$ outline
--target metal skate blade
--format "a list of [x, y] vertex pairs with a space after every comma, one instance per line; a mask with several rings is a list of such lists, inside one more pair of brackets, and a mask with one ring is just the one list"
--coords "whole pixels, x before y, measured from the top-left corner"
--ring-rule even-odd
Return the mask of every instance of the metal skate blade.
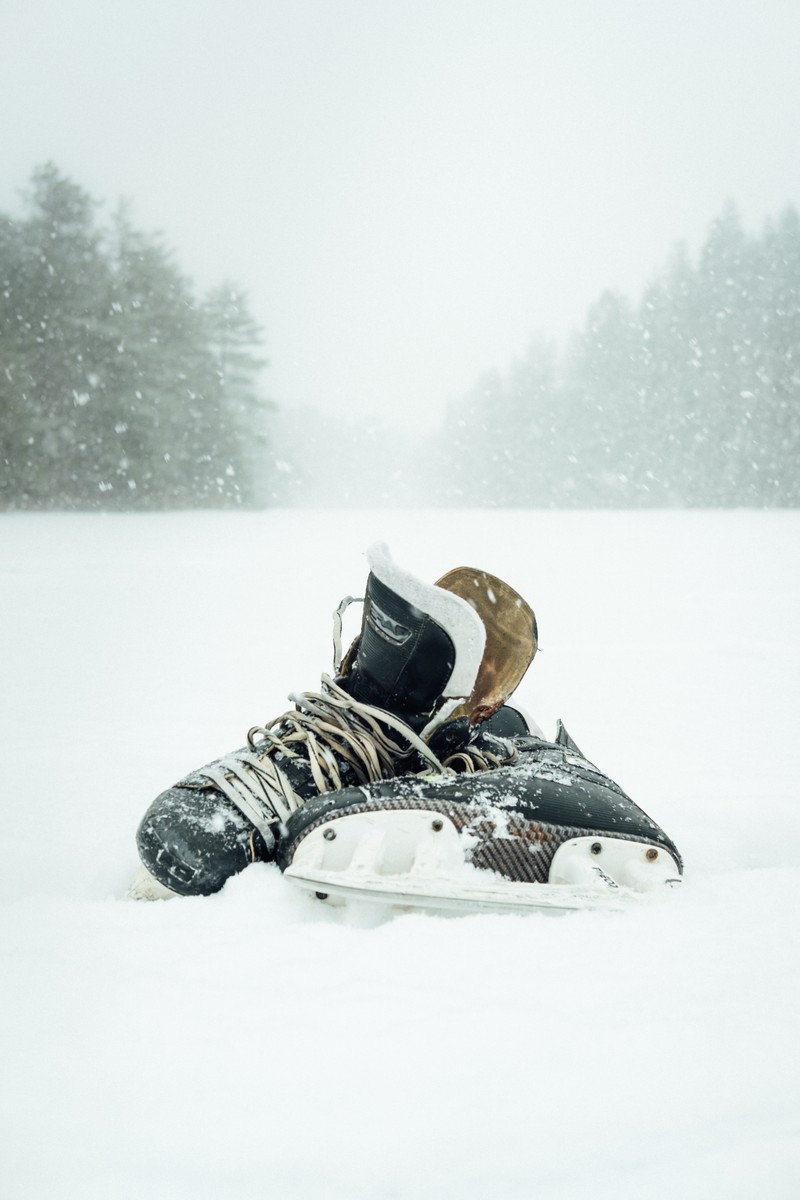
[[458, 829], [447, 817], [433, 810], [366, 811], [335, 818], [311, 831], [296, 847], [293, 861], [283, 872], [295, 885], [326, 899], [360, 899], [396, 906], [448, 910], [525, 912], [534, 909], [561, 911], [590, 908], [618, 910], [624, 908], [628, 890], [608, 884], [604, 876], [594, 875], [590, 882], [551, 884], [514, 882], [466, 863]]
[[446, 911], [484, 912], [497, 911], [523, 913], [538, 909], [561, 912], [589, 909], [621, 912], [627, 905], [628, 893], [618, 891], [612, 894], [588, 888], [581, 889], [549, 884], [508, 882], [497, 886], [455, 884], [450, 880], [433, 877], [426, 881], [362, 875], [355, 879], [348, 877], [346, 872], [317, 872], [313, 878], [293, 866], [283, 872], [295, 885], [324, 899], [363, 900], [400, 908], [413, 907]]

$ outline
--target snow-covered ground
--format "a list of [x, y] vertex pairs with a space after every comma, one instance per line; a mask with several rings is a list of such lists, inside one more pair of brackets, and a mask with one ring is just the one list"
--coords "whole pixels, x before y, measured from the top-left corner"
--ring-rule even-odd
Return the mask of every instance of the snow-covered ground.
[[[2, 777], [2, 1132], [0, 1194], [10, 1200], [256, 1200], [624, 1200], [793, 1199], [800, 1195], [798, 852], [800, 841], [800, 513], [730, 513], [296, 512], [122, 516], [22, 515], [0, 518]], [[677, 842], [686, 859], [685, 888], [625, 914], [433, 916], [414, 912], [379, 920], [370, 909], [332, 910], [298, 893], [271, 866], [253, 866], [214, 897], [144, 905], [124, 898], [135, 867], [134, 830], [151, 797], [195, 766], [243, 743], [246, 728], [284, 710], [288, 691], [313, 686], [330, 664], [330, 613], [341, 596], [363, 585], [365, 546], [385, 538], [396, 559], [429, 580], [463, 562], [503, 575], [534, 603], [542, 644], [520, 696], [548, 732], [560, 715], [584, 751], [623, 785]]]

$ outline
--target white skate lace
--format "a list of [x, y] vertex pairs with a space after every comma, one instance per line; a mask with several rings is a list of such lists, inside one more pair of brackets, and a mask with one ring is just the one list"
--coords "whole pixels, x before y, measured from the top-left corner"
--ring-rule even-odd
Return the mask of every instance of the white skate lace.
[[513, 763], [518, 757], [518, 753], [513, 744], [502, 738], [495, 739], [503, 746], [503, 754], [498, 754], [486, 749], [480, 750], [475, 747], [468, 747], [452, 754], [443, 761], [443, 765], [450, 770], [458, 773], [469, 774], [488, 771]]
[[387, 711], [356, 701], [326, 674], [322, 675], [320, 692], [305, 692], [288, 696], [297, 706], [263, 726], [252, 726], [247, 735], [248, 748], [228, 755], [200, 771], [257, 827], [269, 848], [275, 843], [275, 822], [284, 822], [304, 801], [274, 759], [275, 754], [308, 762], [319, 794], [343, 788], [342, 769], [349, 764], [357, 786], [396, 776], [416, 752], [424, 761], [426, 773], [449, 774], [450, 769], [410, 727]]

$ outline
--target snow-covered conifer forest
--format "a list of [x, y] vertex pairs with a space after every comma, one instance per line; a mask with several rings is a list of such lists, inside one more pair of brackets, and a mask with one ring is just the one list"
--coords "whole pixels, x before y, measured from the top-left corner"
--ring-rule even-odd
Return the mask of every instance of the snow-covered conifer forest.
[[0, 218], [0, 466], [0, 506], [5, 509], [134, 510], [318, 503], [334, 492], [339, 503], [514, 507], [793, 507], [800, 501], [800, 219], [792, 206], [777, 213], [757, 233], [745, 232], [731, 203], [712, 223], [695, 262], [678, 246], [639, 298], [609, 292], [597, 298], [581, 328], [561, 346], [537, 336], [506, 373], [488, 368], [469, 393], [450, 403], [439, 429], [417, 432], [396, 412], [381, 421], [288, 408], [269, 396], [264, 370], [267, 348], [240, 286], [228, 282], [199, 298], [161, 238], [139, 232], [124, 205], [104, 224], [87, 192], [50, 163], [34, 171], [22, 216]]
[[108, 225], [99, 223], [93, 198], [49, 163], [34, 171], [22, 219], [0, 218], [0, 343], [3, 369], [0, 379], [0, 442], [1, 446], [0, 507], [7, 509], [149, 509], [253, 503], [266, 465], [266, 402], [257, 389], [259, 332], [240, 293], [225, 284], [199, 299], [161, 238], [137, 231], [124, 205], [119, 205]]

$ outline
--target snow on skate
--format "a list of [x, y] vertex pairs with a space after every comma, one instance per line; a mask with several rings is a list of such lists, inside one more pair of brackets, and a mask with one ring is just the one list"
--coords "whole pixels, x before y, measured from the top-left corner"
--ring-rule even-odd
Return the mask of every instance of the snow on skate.
[[342, 615], [353, 598], [343, 601], [334, 615], [334, 675], [323, 674], [319, 691], [290, 695], [294, 708], [248, 733], [246, 746], [194, 771], [154, 800], [139, 826], [137, 843], [142, 866], [131, 893], [139, 898], [210, 894], [253, 862], [276, 862], [290, 883], [334, 904], [357, 898], [398, 906], [509, 910], [617, 907], [681, 882], [683, 862], [672, 840], [617, 784], [586, 759], [561, 722], [552, 741], [510, 700], [538, 649], [538, 630], [533, 610], [507, 583], [477, 568], [456, 568], [430, 586], [396, 565], [383, 545], [371, 547], [360, 634], [343, 657], [341, 646]]

